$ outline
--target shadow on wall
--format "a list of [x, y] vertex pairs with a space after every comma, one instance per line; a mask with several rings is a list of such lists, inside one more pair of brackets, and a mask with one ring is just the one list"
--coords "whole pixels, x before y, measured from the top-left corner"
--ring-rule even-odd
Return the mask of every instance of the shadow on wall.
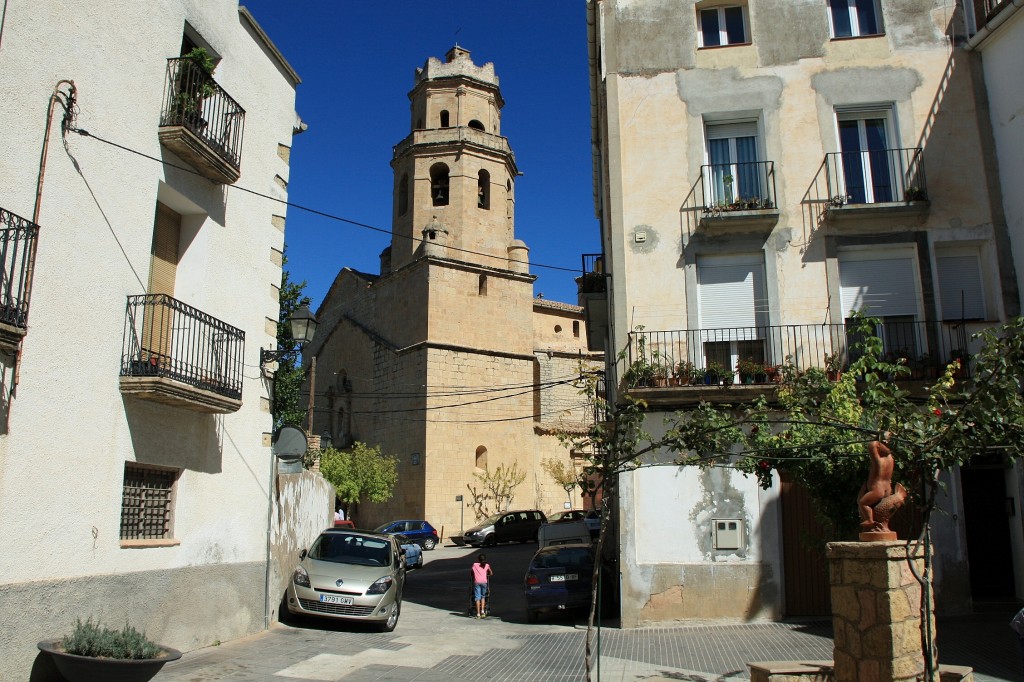
[[[202, 473], [218, 473], [222, 470], [223, 448], [221, 433], [223, 427], [222, 416], [193, 412], [126, 396], [122, 396], [126, 418], [136, 459], [140, 463], [191, 470]], [[167, 438], [166, 426], [172, 415], [175, 426], [174, 438]]]

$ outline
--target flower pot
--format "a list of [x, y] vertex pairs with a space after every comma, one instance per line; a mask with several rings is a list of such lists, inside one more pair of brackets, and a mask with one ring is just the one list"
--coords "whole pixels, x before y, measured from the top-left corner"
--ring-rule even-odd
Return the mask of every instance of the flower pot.
[[166, 663], [179, 659], [182, 655], [180, 651], [167, 647], [160, 647], [161, 653], [160, 658], [134, 660], [99, 658], [66, 653], [60, 640], [46, 640], [38, 643], [38, 648], [52, 656], [55, 666], [68, 682], [95, 682], [101, 680], [105, 682], [146, 682], [154, 677]]

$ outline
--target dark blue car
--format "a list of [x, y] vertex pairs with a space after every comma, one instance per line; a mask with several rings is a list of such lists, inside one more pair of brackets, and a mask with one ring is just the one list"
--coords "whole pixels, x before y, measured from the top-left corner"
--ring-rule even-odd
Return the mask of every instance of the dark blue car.
[[439, 541], [437, 531], [426, 520], [398, 520], [386, 523], [376, 528], [374, 532], [392, 534], [400, 534], [416, 542], [425, 550], [433, 550]]
[[545, 612], [589, 608], [592, 596], [594, 553], [591, 544], [570, 544], [544, 547], [535, 554], [527, 571], [524, 581], [527, 621], [531, 623], [537, 622], [539, 615]]

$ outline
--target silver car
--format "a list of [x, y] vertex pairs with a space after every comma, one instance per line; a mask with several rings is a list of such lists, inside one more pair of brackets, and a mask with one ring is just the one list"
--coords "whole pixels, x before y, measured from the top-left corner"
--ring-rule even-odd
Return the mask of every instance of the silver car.
[[300, 563], [295, 569], [287, 593], [287, 606], [290, 613], [377, 623], [383, 632], [393, 631], [399, 619], [406, 570], [403, 550], [393, 536], [341, 528], [324, 530], [308, 550], [299, 553]]

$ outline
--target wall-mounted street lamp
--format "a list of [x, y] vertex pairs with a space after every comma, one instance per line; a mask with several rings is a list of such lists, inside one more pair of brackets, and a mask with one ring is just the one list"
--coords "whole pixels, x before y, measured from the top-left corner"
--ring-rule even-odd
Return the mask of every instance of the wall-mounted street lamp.
[[[292, 337], [300, 347], [313, 339], [318, 324], [316, 319], [307, 306], [303, 305], [296, 309], [288, 320], [291, 330]], [[287, 351], [283, 349], [266, 349], [260, 348], [260, 368], [263, 369], [267, 363], [279, 361]]]

